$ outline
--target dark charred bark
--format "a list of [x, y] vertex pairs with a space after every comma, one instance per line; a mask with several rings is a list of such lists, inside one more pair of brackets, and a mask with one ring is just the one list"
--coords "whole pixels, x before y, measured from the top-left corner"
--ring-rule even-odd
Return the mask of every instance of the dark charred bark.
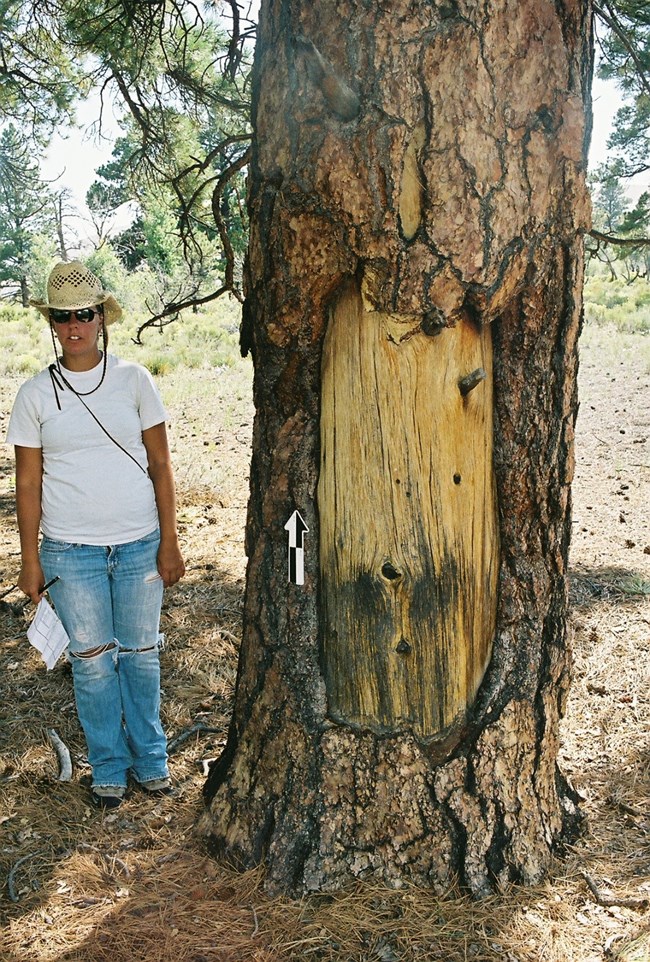
[[[254, 355], [256, 419], [246, 542], [249, 561], [243, 635], [233, 719], [227, 747], [206, 784], [207, 810], [200, 824], [215, 850], [247, 866], [265, 860], [270, 888], [295, 892], [336, 887], [351, 876], [420, 882], [443, 888], [457, 876], [477, 895], [509, 880], [538, 881], [578, 815], [573, 795], [557, 768], [558, 730], [570, 677], [566, 584], [582, 273], [582, 240], [589, 218], [585, 178], [591, 68], [591, 18], [587, 0], [489, 0], [478, 8], [474, 3], [302, 3], [288, 0], [262, 5], [256, 66], [255, 143], [250, 179], [251, 235], [242, 344]], [[379, 714], [361, 712], [337, 687], [337, 671], [358, 671], [353, 685], [372, 689], [387, 673], [378, 657], [367, 657], [360, 668], [330, 658], [333, 634], [355, 618], [335, 624], [347, 575], [328, 588], [331, 573], [322, 542], [332, 508], [321, 487], [328, 446], [324, 394], [333, 325], [351, 298], [360, 306], [344, 316], [356, 325], [382, 324], [391, 353], [423, 359], [412, 379], [419, 398], [436, 357], [464, 332], [491, 341], [492, 362], [457, 365], [453, 422], [489, 388], [498, 537], [490, 551], [499, 578], [484, 581], [482, 629], [489, 663], [478, 665], [456, 708], [445, 698], [424, 723], [427, 673], [437, 680], [434, 699], [455, 674], [438, 654], [426, 663], [412, 705], [382, 697]], [[401, 615], [431, 611], [431, 630], [414, 633], [423, 651], [453, 607], [466, 611], [474, 565], [431, 563], [440, 547], [459, 540], [441, 523], [438, 535], [421, 538], [418, 556], [405, 561], [422, 574], [407, 599], [385, 607], [391, 653], [410, 656], [413, 640], [395, 633]], [[370, 612], [376, 581], [387, 598], [403, 573], [401, 561], [386, 555], [370, 582], [363, 582], [369, 562], [360, 550], [357, 592]], [[288, 582], [286, 522], [297, 508], [306, 522], [304, 586]], [[376, 517], [377, 528], [398, 531], [399, 494]], [[440, 498], [449, 505], [462, 487], [462, 472], [453, 470]], [[421, 513], [409, 506], [408, 519], [436, 529], [425, 497]], [[364, 541], [353, 520], [345, 537]], [[387, 449], [386, 475], [396, 480]], [[359, 427], [369, 421], [361, 405]]]

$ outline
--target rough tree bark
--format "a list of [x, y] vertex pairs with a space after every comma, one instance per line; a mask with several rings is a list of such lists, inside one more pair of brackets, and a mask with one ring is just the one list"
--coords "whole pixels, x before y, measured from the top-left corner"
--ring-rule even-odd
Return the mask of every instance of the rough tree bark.
[[[301, 3], [297, 0], [262, 0], [255, 73], [255, 150], [250, 175], [251, 236], [242, 342], [254, 355], [256, 415], [247, 538], [249, 561], [243, 635], [233, 719], [226, 749], [209, 776], [201, 828], [216, 850], [246, 866], [265, 860], [269, 887], [295, 892], [336, 887], [351, 876], [445, 886], [456, 876], [478, 896], [509, 880], [536, 882], [577, 817], [573, 794], [557, 768], [558, 729], [570, 675], [566, 587], [584, 232], [590, 217], [585, 182], [592, 61], [590, 4], [585, 0], [393, 0]], [[304, 586], [288, 582], [286, 523], [296, 508], [307, 523]]]

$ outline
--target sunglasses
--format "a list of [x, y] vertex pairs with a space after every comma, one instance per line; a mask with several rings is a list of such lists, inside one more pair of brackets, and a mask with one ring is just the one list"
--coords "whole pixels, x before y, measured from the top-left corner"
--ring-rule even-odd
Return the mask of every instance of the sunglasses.
[[101, 311], [97, 311], [90, 308], [86, 308], [78, 310], [71, 311], [52, 309], [49, 312], [50, 319], [57, 324], [69, 323], [73, 315], [80, 323], [87, 323], [93, 320], [97, 316], [101, 316]]

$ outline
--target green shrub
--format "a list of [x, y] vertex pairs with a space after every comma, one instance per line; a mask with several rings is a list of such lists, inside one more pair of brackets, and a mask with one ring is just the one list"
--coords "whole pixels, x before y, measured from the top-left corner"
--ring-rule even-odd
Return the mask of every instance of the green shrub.
[[13, 372], [31, 377], [39, 372], [43, 368], [43, 364], [35, 357], [29, 354], [19, 354], [15, 359], [12, 368]]
[[639, 286], [634, 299], [635, 307], [640, 310], [644, 308], [650, 309], [650, 285]]
[[624, 305], [629, 301], [624, 292], [615, 289], [605, 292], [604, 303], [604, 307], [611, 309], [621, 305]]
[[153, 376], [163, 376], [171, 371], [172, 365], [169, 359], [158, 356], [144, 360], [144, 364]]
[[[602, 263], [589, 261], [584, 290], [584, 312], [586, 322], [606, 326], [612, 326], [621, 332], [630, 333], [646, 333], [650, 331], [650, 286], [641, 279], [628, 284], [622, 276], [612, 277], [609, 268]], [[615, 262], [614, 267], [617, 271], [622, 265]]]

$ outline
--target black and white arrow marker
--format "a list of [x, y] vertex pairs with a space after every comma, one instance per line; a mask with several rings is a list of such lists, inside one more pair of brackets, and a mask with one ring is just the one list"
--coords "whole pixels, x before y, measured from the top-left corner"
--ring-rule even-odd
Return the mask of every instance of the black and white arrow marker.
[[304, 535], [309, 529], [299, 512], [296, 509], [284, 527], [289, 532], [288, 555], [288, 574], [289, 582], [299, 585], [304, 585]]

